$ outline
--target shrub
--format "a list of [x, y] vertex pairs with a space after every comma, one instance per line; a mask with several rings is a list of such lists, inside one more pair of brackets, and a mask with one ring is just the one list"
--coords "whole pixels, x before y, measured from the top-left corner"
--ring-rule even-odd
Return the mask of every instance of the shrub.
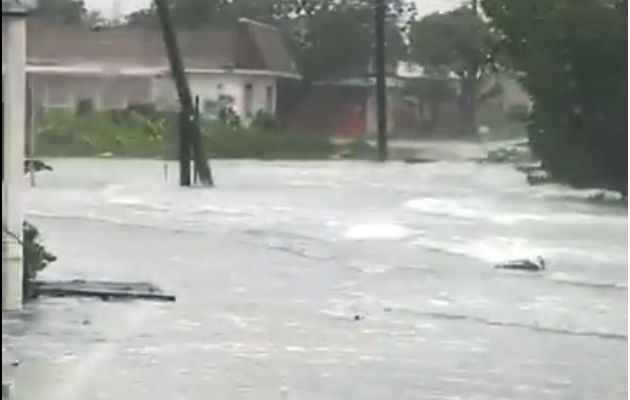
[[[177, 116], [172, 113], [155, 113], [149, 116], [136, 112], [118, 112], [110, 111], [78, 116], [63, 111], [47, 113], [38, 123], [38, 142], [37, 151], [39, 156], [81, 156], [85, 157], [98, 156], [103, 153], [111, 153], [115, 156], [130, 157], [148, 157], [173, 159], [177, 153]], [[203, 142], [208, 155], [217, 158], [292, 159], [327, 159], [335, 150], [333, 145], [327, 138], [309, 135], [292, 134], [263, 129], [258, 126], [247, 127], [214, 121], [202, 123]]]
[[251, 124], [251, 126], [253, 129], [265, 131], [270, 132], [281, 132], [281, 126], [279, 120], [275, 116], [268, 113], [262, 111], [258, 111]]

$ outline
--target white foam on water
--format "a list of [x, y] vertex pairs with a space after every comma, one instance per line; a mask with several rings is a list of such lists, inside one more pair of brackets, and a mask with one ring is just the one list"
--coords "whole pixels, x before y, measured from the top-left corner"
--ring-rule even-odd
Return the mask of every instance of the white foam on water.
[[121, 195], [123, 196], [113, 196], [107, 199], [107, 203], [114, 204], [130, 206], [136, 206], [145, 205], [145, 201], [144, 203], [140, 198], [132, 196], [127, 196]]
[[498, 224], [512, 224], [524, 221], [543, 221], [544, 217], [538, 215], [527, 213], [503, 213], [499, 212], [495, 209], [491, 209], [481, 203], [467, 199], [454, 200], [435, 198], [417, 198], [408, 201], [403, 205], [405, 207], [424, 214], [453, 217], [462, 219], [473, 220], [488, 220]]
[[360, 240], [391, 240], [402, 239], [410, 236], [412, 232], [403, 226], [395, 224], [382, 223], [384, 224], [365, 224], [353, 226], [345, 231], [344, 236], [349, 239]]
[[194, 212], [199, 214], [210, 213], [222, 214], [231, 215], [243, 215], [251, 213], [253, 210], [250, 208], [237, 208], [221, 207], [213, 205], [206, 205], [197, 208]]
[[453, 201], [445, 199], [433, 198], [419, 198], [415, 199], [411, 199], [404, 204], [404, 207], [426, 214], [450, 216], [467, 219], [480, 219], [483, 215], [482, 209], [478, 206], [474, 206], [470, 204], [466, 205], [462, 202]]
[[536, 248], [524, 238], [517, 238], [488, 237], [471, 241], [456, 240], [446, 241], [439, 241], [424, 237], [419, 237], [414, 242], [414, 244], [433, 250], [449, 254], [466, 256], [490, 263], [496, 263], [513, 259], [534, 258], [539, 255]]
[[585, 276], [581, 276], [572, 274], [568, 274], [563, 272], [554, 272], [548, 278], [553, 281], [558, 283], [565, 284], [588, 287], [597, 288], [606, 288], [627, 289], [627, 282], [612, 281], [594, 280], [589, 277]]
[[144, 200], [139, 197], [127, 194], [121, 193], [125, 186], [114, 184], [108, 186], [103, 190], [103, 194], [106, 203], [119, 205], [130, 206], [153, 206], [152, 202], [148, 202]]
[[362, 268], [360, 268], [361, 271], [368, 274], [378, 274], [385, 273], [389, 271], [394, 267], [390, 265], [373, 265], [371, 266], [366, 266]]
[[322, 188], [340, 188], [341, 186], [337, 184], [329, 182], [323, 180], [321, 181], [299, 180], [293, 180], [288, 183], [288, 186], [293, 187], [299, 187]]

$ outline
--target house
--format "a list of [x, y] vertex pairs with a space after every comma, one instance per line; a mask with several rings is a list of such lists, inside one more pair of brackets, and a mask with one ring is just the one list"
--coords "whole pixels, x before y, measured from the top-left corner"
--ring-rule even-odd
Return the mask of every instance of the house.
[[[27, 67], [35, 104], [43, 109], [74, 108], [83, 103], [96, 110], [122, 109], [132, 105], [151, 104], [159, 109], [176, 108], [178, 101], [160, 31], [123, 27], [95, 29], [54, 25], [33, 19], [28, 21]], [[178, 31], [178, 39], [185, 68], [192, 94], [199, 97], [202, 115], [215, 116], [222, 106], [229, 106], [245, 120], [260, 111], [274, 114], [276, 109], [278, 86], [282, 81], [301, 78], [277, 28], [247, 19], [241, 19], [235, 26], [227, 28], [207, 28], [191, 31]], [[3, 72], [7, 54], [3, 50]], [[3, 32], [3, 49], [5, 37]]]
[[[283, 96], [279, 109], [279, 117], [290, 131], [329, 135], [347, 139], [372, 139], [376, 137], [377, 126], [376, 109], [376, 80], [367, 68], [366, 73], [344, 78], [322, 80]], [[387, 132], [390, 137], [416, 138], [447, 134], [459, 131], [463, 123], [457, 96], [461, 87], [458, 76], [452, 72], [439, 75], [429, 73], [417, 64], [402, 61], [388, 68], [386, 81], [387, 93]], [[481, 97], [479, 121], [481, 125], [496, 125], [498, 120], [505, 119], [510, 107], [528, 108], [530, 103], [527, 94], [514, 77], [506, 73], [496, 73], [483, 80], [480, 86]]]
[[[373, 74], [366, 74], [343, 78], [322, 80], [315, 82], [305, 89], [292, 95], [286, 95], [279, 111], [279, 115], [283, 123], [292, 131], [335, 136], [346, 139], [375, 138], [377, 130], [377, 113], [376, 80]], [[405, 97], [404, 89], [408, 82], [393, 69], [386, 76], [387, 104], [387, 132], [391, 136], [415, 132], [421, 129], [421, 119], [415, 104]]]

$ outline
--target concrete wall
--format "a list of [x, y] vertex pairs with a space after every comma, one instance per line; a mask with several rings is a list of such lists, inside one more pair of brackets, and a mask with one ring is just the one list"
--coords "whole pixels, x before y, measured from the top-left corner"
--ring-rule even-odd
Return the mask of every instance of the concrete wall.
[[[259, 110], [275, 113], [277, 98], [277, 87], [275, 78], [250, 75], [218, 74], [190, 74], [188, 78], [191, 91], [193, 96], [199, 96], [200, 102], [200, 111], [208, 117], [213, 117], [217, 115], [220, 108], [225, 105], [232, 107], [237, 114], [246, 120], [250, 117], [255, 115]], [[153, 91], [156, 104], [159, 108], [169, 108], [177, 106], [177, 97], [173, 83], [170, 77], [154, 78], [153, 85]], [[251, 85], [251, 98], [249, 114], [246, 109], [246, 85]]]
[[[90, 99], [95, 109], [125, 109], [128, 105], [154, 103], [159, 109], [176, 108], [178, 103], [177, 95], [170, 76], [159, 78], [147, 76], [111, 76], [79, 74], [68, 75], [56, 74], [38, 74], [31, 75], [36, 105], [46, 108], [75, 108], [80, 100]], [[190, 74], [188, 78], [192, 94], [200, 97], [201, 112], [210, 117], [216, 116], [221, 105], [230, 105], [244, 120], [248, 119], [246, 108], [246, 85], [251, 85], [250, 115], [254, 116], [259, 110], [275, 113], [277, 100], [276, 78], [251, 75], [217, 74]]]
[[137, 77], [86, 75], [36, 74], [31, 74], [29, 78], [33, 87], [35, 104], [44, 108], [75, 108], [80, 100], [91, 100], [95, 109], [122, 109], [131, 104], [147, 103], [151, 101], [151, 80], [146, 77]]

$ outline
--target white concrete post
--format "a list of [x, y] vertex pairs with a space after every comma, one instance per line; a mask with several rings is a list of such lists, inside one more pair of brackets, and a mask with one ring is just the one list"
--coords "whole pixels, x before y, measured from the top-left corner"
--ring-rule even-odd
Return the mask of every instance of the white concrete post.
[[2, 250], [2, 305], [3, 311], [18, 310], [22, 308], [23, 295], [22, 291], [23, 283], [23, 253], [21, 242], [23, 235], [23, 212], [24, 192], [26, 188], [24, 169], [26, 106], [26, 77], [25, 73], [26, 59], [26, 18], [21, 16], [3, 17], [7, 25], [6, 38], [6, 71], [4, 92], [5, 98], [3, 148], [3, 169], [4, 173], [3, 196], [3, 226], [9, 233], [3, 231]]

